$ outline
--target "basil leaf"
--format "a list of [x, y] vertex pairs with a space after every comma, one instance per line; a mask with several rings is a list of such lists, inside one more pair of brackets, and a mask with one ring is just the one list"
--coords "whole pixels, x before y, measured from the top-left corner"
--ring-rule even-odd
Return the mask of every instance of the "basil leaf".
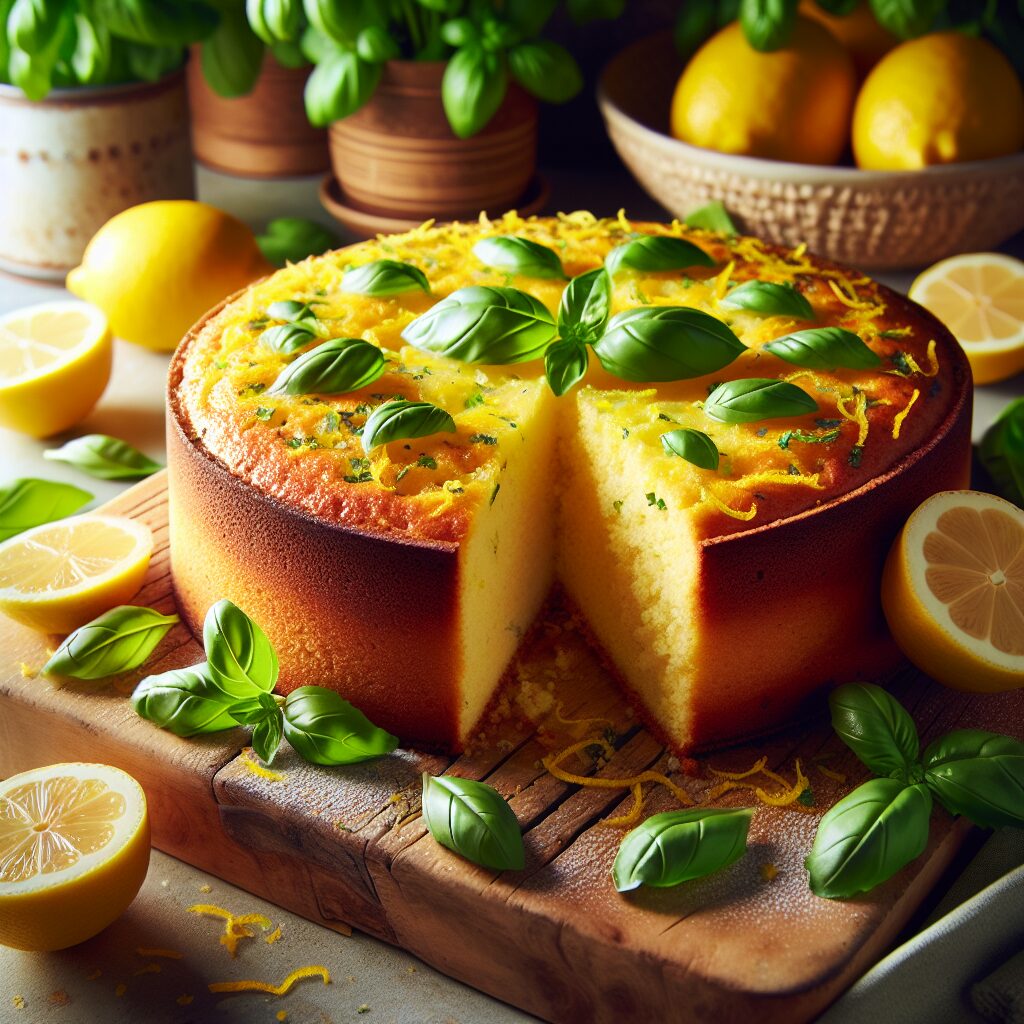
[[367, 62], [352, 51], [333, 49], [315, 66], [305, 85], [304, 100], [307, 117], [314, 127], [324, 128], [334, 121], [348, 117], [367, 103], [377, 88], [381, 72], [381, 65]]
[[414, 347], [469, 363], [510, 364], [538, 358], [555, 336], [554, 322], [550, 312], [540, 301], [525, 292], [506, 287], [471, 286], [457, 290], [410, 323], [402, 333], [402, 338]]
[[554, 394], [561, 397], [573, 388], [586, 374], [589, 363], [587, 348], [581, 342], [570, 338], [557, 340], [549, 346], [545, 353], [545, 370], [546, 378]]
[[244, 10], [237, 4], [225, 4], [219, 10], [220, 22], [216, 30], [205, 40], [201, 49], [200, 59], [205, 82], [220, 96], [226, 98], [237, 98], [251, 92], [261, 71], [264, 57], [264, 47], [246, 19]]
[[246, 0], [245, 10], [248, 21], [253, 31], [268, 47], [278, 42], [293, 41], [298, 37], [303, 18], [302, 0]]
[[176, 614], [164, 615], [145, 607], [125, 605], [113, 608], [71, 633], [58, 648], [43, 668], [44, 674], [55, 674], [85, 680], [98, 679], [127, 672], [143, 664], [169, 630], [181, 620]]
[[720, 458], [719, 450], [712, 439], [704, 432], [690, 428], [682, 428], [661, 434], [661, 442], [666, 454], [678, 456], [700, 468], [711, 470], [717, 470]]
[[381, 350], [365, 340], [350, 338], [340, 338], [327, 341], [300, 356], [281, 372], [267, 393], [299, 395], [320, 394], [338, 394], [356, 390], [372, 383], [384, 373], [386, 361]]
[[802, 389], [791, 383], [775, 379], [747, 378], [726, 382], [716, 387], [705, 402], [703, 408], [705, 414], [721, 422], [742, 423], [777, 418], [800, 416], [818, 410], [817, 403]]
[[423, 437], [440, 432], [456, 433], [456, 425], [451, 415], [437, 406], [427, 402], [400, 399], [386, 402], [376, 407], [367, 417], [361, 437], [362, 446], [366, 454], [381, 445], [397, 440]]
[[602, 267], [581, 274], [570, 280], [561, 297], [557, 321], [558, 331], [562, 338], [570, 338], [586, 344], [592, 344], [602, 333], [610, 316], [612, 284], [610, 276]]
[[430, 833], [437, 842], [476, 864], [496, 871], [521, 870], [525, 865], [525, 854], [521, 832], [516, 816], [502, 796], [490, 786], [481, 782], [450, 776], [433, 777], [423, 773], [422, 813]]
[[336, 0], [304, 0], [303, 6], [306, 17], [313, 29], [330, 40], [344, 43], [353, 41], [362, 26], [360, 17], [364, 12], [363, 4], [348, 2], [340, 3]]
[[710, 314], [688, 307], [655, 306], [634, 308], [616, 314], [609, 322], [604, 333], [594, 344], [594, 350], [604, 368], [621, 379], [640, 382], [671, 381], [698, 377], [718, 370], [732, 363], [746, 348], [728, 326]]
[[71, 440], [60, 448], [43, 451], [43, 457], [48, 460], [68, 463], [95, 477], [103, 479], [136, 479], [150, 475], [163, 467], [127, 442], [106, 435], [90, 434]]
[[785, 45], [792, 33], [797, 12], [798, 0], [740, 0], [739, 20], [745, 37], [750, 46], [756, 50], [766, 52], [776, 50]]
[[309, 304], [295, 300], [280, 300], [272, 303], [267, 308], [267, 316], [273, 319], [300, 324], [304, 321], [318, 319]]
[[543, 101], [551, 103], [565, 103], [579, 93], [583, 86], [583, 76], [577, 61], [565, 48], [552, 41], [544, 39], [535, 39], [513, 46], [508, 52], [509, 71], [524, 89]]
[[180, 45], [160, 46], [130, 42], [125, 45], [129, 67], [132, 75], [141, 81], [156, 82], [170, 72], [179, 68], [184, 63], [185, 53]]
[[251, 742], [254, 751], [265, 764], [271, 763], [280, 745], [283, 732], [283, 714], [280, 708], [275, 707], [273, 712], [269, 712], [257, 721], [253, 728]]
[[278, 700], [270, 693], [261, 691], [254, 695], [241, 701], [230, 703], [227, 709], [232, 718], [236, 723], [253, 725], [278, 711]]
[[908, 774], [917, 761], [919, 750], [919, 740], [917, 730], [912, 718], [901, 704], [881, 687], [871, 684], [848, 684], [839, 687], [829, 695], [832, 725], [840, 739], [854, 752], [864, 765], [877, 774], [909, 781]]
[[226, 695], [212, 681], [206, 663], [148, 676], [139, 682], [131, 696], [132, 707], [140, 716], [182, 738], [234, 728], [236, 723], [228, 708]]
[[7, 18], [6, 33], [11, 46], [19, 48], [31, 56], [44, 49], [55, 34], [64, 11], [65, 4], [59, 0], [15, 0]]
[[613, 276], [622, 269], [643, 272], [665, 271], [700, 266], [714, 267], [715, 262], [704, 250], [684, 239], [657, 235], [644, 235], [613, 248], [605, 258], [604, 265], [608, 273]]
[[311, 255], [318, 255], [338, 246], [339, 240], [335, 234], [318, 223], [301, 218], [286, 217], [273, 219], [267, 224], [263, 234], [256, 237], [259, 248], [267, 260], [279, 267], [289, 263], [297, 263]]
[[470, 18], [460, 17], [451, 19], [443, 23], [440, 30], [440, 34], [444, 43], [455, 48], [463, 47], [480, 41], [479, 31]]
[[36, 478], [19, 478], [0, 490], [0, 541], [6, 540], [30, 528], [70, 516], [93, 499], [93, 495], [75, 486]]
[[308, 762], [328, 766], [358, 763], [389, 753], [398, 747], [398, 738], [377, 727], [360, 711], [334, 691], [319, 686], [303, 686], [289, 694], [284, 705], [284, 734], [294, 749]]
[[486, 266], [512, 274], [538, 278], [566, 278], [560, 258], [552, 249], [528, 239], [508, 235], [483, 238], [472, 247], [473, 254]]
[[[717, 29], [716, 17], [718, 4], [716, 0], [690, 0], [679, 7], [675, 22], [673, 34], [677, 55], [686, 63]], [[687, 218], [687, 226], [708, 227], [704, 224], [690, 224]]]
[[106, 25], [113, 34], [129, 41], [154, 47], [181, 47], [206, 38], [216, 29], [219, 18], [218, 12], [208, 4], [191, 0], [90, 0], [91, 13], [95, 20]]
[[356, 39], [356, 51], [361, 58], [372, 63], [383, 63], [390, 60], [399, 59], [401, 55], [400, 47], [383, 28], [377, 25], [371, 25], [362, 29]]
[[945, 5], [943, 0], [869, 0], [872, 12], [880, 25], [901, 39], [911, 39], [925, 34], [933, 25]]
[[228, 600], [222, 599], [210, 607], [205, 619], [203, 637], [211, 677], [216, 685], [232, 698], [246, 698], [256, 696], [259, 691], [271, 692], [278, 678], [278, 661], [275, 651], [261, 628], [237, 606]]
[[507, 74], [504, 62], [494, 53], [487, 51], [479, 43], [472, 43], [457, 50], [447, 62], [442, 81], [442, 102], [448, 122], [456, 136], [465, 139], [479, 132], [491, 119], [503, 101], [507, 90]]
[[[76, 34], [74, 50], [70, 59], [70, 63], [78, 83], [84, 85], [102, 83], [109, 72], [112, 58], [112, 46], [110, 34], [104, 25], [95, 23], [83, 14], [75, 12], [74, 21]], [[0, 73], [4, 67], [3, 55], [0, 53]], [[0, 10], [0, 25], [3, 20], [2, 8]]]
[[946, 808], [953, 814], [960, 814], [981, 827], [1024, 827], [1024, 743], [1006, 736], [980, 730], [953, 730], [926, 748], [923, 759], [926, 783]]
[[612, 868], [612, 876], [616, 890], [622, 892], [634, 890], [642, 885], [663, 888], [705, 876], [735, 862], [746, 850], [749, 823], [753, 813], [753, 808], [725, 809], [695, 808], [656, 814], [628, 833], [621, 843]]
[[341, 291], [372, 296], [388, 296], [421, 289], [426, 293], [430, 294], [430, 285], [423, 271], [410, 264], [389, 259], [379, 259], [347, 271], [342, 278]]
[[980, 461], [991, 477], [999, 494], [1024, 509], [1024, 398], [1017, 398], [1004, 408], [997, 418], [982, 436], [978, 451]]
[[853, 332], [837, 327], [825, 327], [798, 331], [773, 340], [763, 346], [764, 350], [788, 362], [804, 367], [816, 369], [832, 369], [839, 367], [854, 369], [869, 369], [880, 365], [881, 359]]
[[750, 280], [740, 284], [725, 295], [720, 301], [720, 305], [733, 309], [741, 309], [769, 315], [782, 315], [808, 320], [815, 319], [815, 313], [807, 298], [791, 284], [781, 284], [756, 280]]
[[[684, 223], [687, 227], [700, 228], [734, 236], [738, 234], [738, 230], [729, 215], [723, 203], [718, 199], [695, 210], [685, 218]], [[713, 12], [711, 16], [713, 24]]]
[[896, 779], [876, 778], [864, 783], [833, 806], [822, 818], [805, 865], [810, 875], [810, 888], [819, 897], [844, 899], [872, 889], [888, 879], [921, 854], [927, 844], [932, 801], [928, 788], [922, 784], [908, 786]]
[[317, 339], [317, 335], [299, 323], [286, 323], [266, 329], [262, 332], [259, 339], [261, 345], [279, 354], [288, 355], [296, 353]]

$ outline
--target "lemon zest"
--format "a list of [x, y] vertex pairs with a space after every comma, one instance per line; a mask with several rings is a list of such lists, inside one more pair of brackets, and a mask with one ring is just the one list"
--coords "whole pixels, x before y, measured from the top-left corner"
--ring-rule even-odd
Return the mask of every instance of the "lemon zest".
[[791, 258], [798, 260], [803, 257], [807, 250], [807, 243], [801, 241], [791, 253]]
[[[860, 311], [866, 311], [876, 308], [874, 304], [860, 299], [852, 285], [845, 277], [841, 277], [838, 281], [829, 277], [828, 285], [838, 300], [849, 308]], [[840, 287], [840, 281], [844, 287]]]
[[819, 392], [826, 393], [831, 393], [835, 392], [836, 388], [827, 382], [817, 374], [809, 369], [802, 369], [789, 374], [781, 379], [791, 383], [802, 378], [807, 378], [811, 380]]
[[[752, 791], [757, 799], [765, 805], [781, 807], [794, 805], [809, 785], [809, 781], [803, 773], [799, 757], [795, 762], [796, 780], [792, 785], [784, 778], [772, 771], [766, 769], [767, 758], [761, 758], [749, 772], [733, 773], [731, 778], [727, 772], [724, 781], [711, 789], [706, 796], [708, 800], [714, 800], [728, 792], [739, 789]], [[761, 774], [782, 786], [782, 792], [770, 793], [754, 782], [745, 781], [755, 774]], [[713, 769], [709, 769], [714, 774], [720, 774]]]
[[755, 790], [755, 794], [761, 802], [767, 805], [780, 807], [794, 804], [808, 787], [809, 781], [803, 773], [800, 759], [796, 758], [795, 763], [796, 780], [790, 789], [781, 793], [771, 794], [760, 788]]
[[700, 492], [700, 500], [708, 503], [723, 513], [737, 520], [746, 521], [752, 520], [757, 515], [757, 502], [752, 502], [750, 509], [746, 512], [733, 508], [727, 504], [709, 489], [701, 487]]
[[245, 747], [241, 753], [240, 759], [243, 764], [250, 773], [262, 778], [272, 781], [281, 781], [286, 778], [285, 774], [267, 768], [253, 759], [255, 753], [252, 747]]
[[628, 232], [632, 231], [632, 224], [627, 218], [625, 212], [625, 208], [620, 208], [617, 212], [616, 217], [620, 226], [622, 227], [624, 231]]
[[127, 985], [123, 983], [119, 983], [115, 989], [115, 996], [120, 998], [126, 993], [127, 989]]
[[713, 293], [716, 301], [721, 301], [725, 296], [732, 273], [735, 267], [735, 261], [730, 261], [720, 273], [714, 279]]
[[732, 772], [716, 769], [708, 766], [708, 771], [716, 777], [736, 781], [745, 779], [762, 771], [765, 767], [767, 763], [767, 756], [762, 756], [749, 769], [739, 772]]
[[[852, 396], [839, 396], [836, 400], [837, 409], [844, 418], [858, 425], [859, 431], [856, 445], [861, 448], [866, 441], [869, 430], [869, 426], [866, 414], [867, 396], [864, 391], [858, 391]], [[850, 397], [854, 398], [854, 407], [852, 411], [847, 409], [846, 403]]]
[[149, 974], [161, 973], [162, 968], [158, 963], [152, 962], [147, 964], [135, 971], [133, 976], [139, 976]]
[[823, 490], [825, 485], [820, 482], [820, 473], [794, 475], [786, 471], [772, 471], [768, 470], [742, 476], [735, 481], [735, 485], [744, 487], [765, 484], [798, 485], [811, 487], [816, 490]]
[[587, 725], [593, 723], [603, 723], [609, 727], [614, 725], [612, 720], [603, 716], [580, 718], [566, 718], [563, 714], [563, 702], [559, 700], [554, 708], [553, 715], [555, 719], [559, 724], [568, 726], [581, 725]]
[[271, 945], [282, 939], [282, 929], [279, 924], [274, 930], [264, 937], [265, 944]]
[[218, 906], [210, 904], [195, 904], [186, 908], [187, 912], [205, 916], [219, 917], [228, 921], [233, 920], [234, 916], [232, 912]]
[[929, 343], [927, 351], [927, 356], [929, 367], [927, 371], [922, 369], [912, 354], [906, 353], [904, 357], [911, 372], [910, 374], [902, 374], [896, 371], [896, 375], [903, 376], [908, 376], [915, 374], [929, 378], [933, 377], [937, 374], [939, 367], [938, 358], [936, 352], [936, 343], [933, 338]]
[[454, 504], [455, 500], [453, 490], [463, 487], [459, 480], [445, 480], [441, 487], [441, 502], [434, 510], [429, 513], [429, 518], [434, 518], [439, 516], [445, 512]]
[[26, 1002], [23, 996], [19, 995], [14, 995], [12, 998], [12, 1006], [16, 1009], [24, 1009], [26, 1005]]
[[214, 993], [227, 992], [258, 992], [278, 996], [283, 996], [300, 980], [316, 977], [321, 979], [325, 985], [332, 984], [328, 968], [318, 965], [311, 965], [298, 968], [290, 973], [278, 986], [255, 980], [245, 980], [209, 983], [208, 987], [209, 991]]
[[30, 679], [35, 678], [39, 673], [39, 669], [32, 667], [22, 660], [19, 665], [20, 673], [23, 678]]
[[641, 784], [638, 783], [630, 787], [634, 802], [629, 811], [622, 815], [604, 819], [602, 824], [608, 827], [630, 827], [638, 821], [646, 800]]
[[819, 772], [828, 778], [841, 783], [845, 783], [847, 780], [847, 776], [843, 773], [830, 769], [818, 763], [815, 767], [816, 767]]
[[385, 483], [382, 478], [384, 472], [392, 467], [392, 463], [384, 445], [380, 445], [368, 459], [370, 475], [376, 484], [387, 491], [396, 491], [396, 485]]
[[182, 959], [184, 955], [182, 952], [176, 950], [159, 948], [137, 947], [135, 951], [137, 955], [150, 958], [161, 957], [171, 959]]
[[914, 389], [910, 399], [905, 407], [894, 417], [892, 429], [892, 437], [894, 440], [899, 438], [902, 425], [915, 403], [919, 397], [920, 393], [918, 389]]
[[777, 867], [771, 863], [766, 863], [761, 865], [759, 872], [763, 881], [768, 882], [772, 882], [777, 876], [779, 872]]

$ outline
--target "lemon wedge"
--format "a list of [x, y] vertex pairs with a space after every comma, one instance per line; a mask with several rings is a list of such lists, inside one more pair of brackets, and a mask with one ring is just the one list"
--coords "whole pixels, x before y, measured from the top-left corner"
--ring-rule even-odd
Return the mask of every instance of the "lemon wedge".
[[68, 763], [39, 768], [12, 776], [0, 784], [0, 944], [24, 950], [42, 951], [66, 948], [93, 936], [119, 917], [136, 896], [147, 874], [150, 852], [150, 831], [145, 794], [138, 782], [122, 770], [102, 764]]
[[0, 425], [37, 437], [45, 437], [66, 429], [84, 418], [102, 395], [110, 377], [112, 358], [112, 339], [107, 320], [102, 311], [86, 303], [74, 301], [54, 301], [18, 309], [0, 317]]
[[975, 383], [986, 384], [1006, 379], [1024, 370], [1024, 261], [998, 253], [974, 253], [952, 257], [938, 262], [918, 276], [909, 290], [909, 296], [940, 318], [960, 342], [972, 367]]
[[68, 633], [109, 609], [127, 602], [140, 588], [152, 553], [153, 539], [148, 527], [129, 519], [102, 515], [83, 515], [35, 527], [0, 544], [0, 611], [31, 627], [51, 633]]
[[890, 551], [883, 574], [882, 605], [893, 636], [909, 659], [934, 679], [956, 689], [975, 692], [992, 692], [1024, 687], [1024, 511], [999, 497], [975, 491], [943, 491], [926, 500], [910, 517]]

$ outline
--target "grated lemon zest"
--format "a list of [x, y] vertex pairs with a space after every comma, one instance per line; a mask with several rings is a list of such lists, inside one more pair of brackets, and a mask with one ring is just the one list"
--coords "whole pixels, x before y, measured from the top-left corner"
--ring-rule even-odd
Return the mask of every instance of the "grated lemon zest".
[[746, 521], [752, 520], [757, 515], [757, 502], [752, 502], [750, 509], [745, 512], [732, 508], [707, 488], [701, 487], [700, 492], [700, 501], [705, 501], [725, 514], [737, 520]]
[[785, 381], [791, 383], [799, 379], [804, 378], [810, 379], [814, 384], [818, 391], [824, 393], [834, 393], [836, 388], [827, 382], [812, 370], [808, 369], [802, 369], [789, 374], [782, 378]]
[[12, 998], [12, 1006], [16, 1009], [24, 1009], [26, 1005], [26, 1002], [23, 996], [19, 995], [14, 995]]
[[876, 308], [874, 304], [860, 299], [852, 285], [844, 276], [838, 279], [828, 279], [828, 285], [838, 300], [849, 308], [860, 311], [870, 310]]
[[23, 678], [30, 679], [35, 678], [39, 673], [39, 669], [32, 667], [22, 660], [19, 665], [20, 673]]
[[602, 824], [608, 827], [630, 827], [638, 821], [646, 800], [642, 790], [642, 785], [638, 783], [630, 787], [634, 801], [633, 805], [627, 813], [619, 816], [604, 819]]
[[[844, 418], [858, 425], [859, 431], [856, 445], [861, 448], [866, 441], [869, 430], [869, 426], [866, 414], [867, 400], [866, 392], [859, 391], [853, 396], [839, 396], [836, 400], [837, 409]], [[848, 410], [846, 406], [849, 397], [853, 397], [855, 401], [853, 411]]]
[[847, 776], [843, 773], [831, 769], [819, 764], [815, 766], [819, 772], [828, 778], [841, 783], [845, 783], [847, 780]]
[[804, 256], [807, 250], [807, 242], [801, 242], [790, 254], [793, 259], [799, 260]]
[[159, 948], [137, 947], [135, 951], [137, 955], [150, 958], [161, 957], [171, 959], [182, 959], [184, 955], [182, 952], [176, 950]]
[[808, 787], [809, 781], [802, 771], [801, 762], [797, 757], [795, 764], [796, 780], [790, 789], [781, 793], [771, 794], [760, 788], [755, 790], [755, 794], [761, 802], [767, 805], [780, 807], [794, 805], [800, 796]]
[[330, 974], [327, 968], [319, 965], [311, 965], [298, 968], [290, 973], [279, 985], [253, 980], [245, 980], [209, 983], [208, 990], [215, 993], [224, 992], [259, 992], [277, 996], [284, 996], [291, 989], [296, 982], [304, 979], [317, 977], [321, 979], [325, 985], [331, 984]]
[[714, 282], [713, 291], [716, 301], [720, 301], [725, 296], [732, 273], [735, 267], [735, 261], [730, 261], [720, 273], [715, 277]]
[[[458, 488], [462, 486], [461, 482], [457, 480], [447, 480], [442, 484], [440, 497], [441, 501], [437, 508], [428, 514], [431, 519], [439, 516], [445, 512], [454, 504], [455, 500], [453, 492], [453, 488]], [[435, 497], [434, 494], [429, 497]]]
[[602, 723], [610, 727], [614, 725], [612, 720], [602, 716], [582, 718], [566, 718], [563, 714], [563, 701], [558, 701], [554, 709], [553, 715], [556, 721], [560, 724], [568, 726], [583, 725]]
[[774, 864], [766, 863], [761, 865], [759, 872], [763, 881], [768, 882], [772, 882], [777, 876], [779, 872], [777, 867]]
[[255, 753], [252, 747], [245, 747], [241, 753], [240, 760], [250, 773], [262, 778], [272, 781], [281, 781], [286, 778], [285, 774], [267, 768], [253, 759]]
[[382, 478], [384, 472], [393, 466], [384, 444], [380, 445], [369, 458], [369, 472], [375, 483], [383, 489], [392, 492], [396, 490], [396, 485], [385, 483]]
[[230, 921], [235, 917], [232, 912], [218, 906], [210, 904], [195, 904], [186, 908], [188, 912], [206, 916], [218, 917]]
[[282, 938], [282, 929], [279, 924], [274, 930], [264, 937], [264, 941], [269, 945], [274, 944]]
[[767, 756], [763, 756], [755, 762], [751, 768], [741, 772], [732, 772], [716, 769], [708, 766], [708, 771], [716, 777], [735, 781], [745, 779], [762, 771], [765, 767], [767, 763]]
[[626, 218], [625, 208], [620, 208], [617, 212], [616, 219], [617, 217], [618, 222], [624, 231], [628, 232], [632, 231], [632, 223]]
[[[750, 771], [739, 773], [722, 773], [726, 776], [723, 782], [712, 788], [707, 795], [707, 800], [714, 800], [728, 792], [739, 789], [752, 791], [757, 799], [765, 805], [781, 807], [795, 805], [802, 810], [807, 810], [797, 803], [800, 796], [809, 785], [809, 781], [803, 773], [799, 757], [795, 762], [796, 780], [792, 785], [784, 778], [772, 771], [766, 769], [767, 758], [761, 758]], [[754, 782], [745, 781], [755, 774], [762, 774], [783, 787], [782, 792], [770, 793]], [[709, 769], [713, 774], [720, 775], [713, 769]]]
[[736, 486], [753, 486], [763, 484], [778, 484], [791, 486], [795, 485], [806, 486], [816, 490], [823, 490], [825, 485], [820, 482], [820, 474], [802, 474], [798, 476], [782, 471], [773, 471], [768, 470], [742, 476], [735, 481]]
[[899, 438], [902, 425], [909, 413], [911, 409], [919, 397], [920, 393], [918, 389], [914, 389], [910, 399], [905, 407], [894, 417], [892, 431], [892, 437], [894, 440]]

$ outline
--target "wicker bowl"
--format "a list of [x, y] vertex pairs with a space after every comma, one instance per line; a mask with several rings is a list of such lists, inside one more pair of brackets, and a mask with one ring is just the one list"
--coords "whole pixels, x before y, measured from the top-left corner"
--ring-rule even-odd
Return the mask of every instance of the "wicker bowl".
[[812, 251], [837, 261], [878, 269], [920, 266], [956, 253], [992, 249], [1024, 227], [1024, 153], [990, 160], [940, 166], [913, 172], [872, 172], [848, 166], [816, 166], [725, 154], [684, 143], [668, 135], [670, 101], [682, 67], [669, 32], [635, 42], [612, 60], [602, 74], [597, 96], [613, 145], [641, 185], [674, 215], [680, 218], [709, 201], [721, 200], [747, 232], [787, 246], [805, 242]]

